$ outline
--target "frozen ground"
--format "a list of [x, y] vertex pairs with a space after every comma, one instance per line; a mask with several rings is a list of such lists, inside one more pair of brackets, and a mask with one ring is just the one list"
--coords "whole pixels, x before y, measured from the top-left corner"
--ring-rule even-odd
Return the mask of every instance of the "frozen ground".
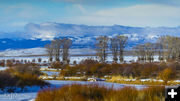
[[[5, 93], [0, 92], [0, 101], [33, 101], [34, 98], [35, 100], [35, 98], [37, 94], [37, 93], [40, 89], [39, 87], [33, 86], [35, 87], [30, 87], [27, 89], [28, 90], [22, 93], [9, 93], [3, 94]], [[107, 87], [111, 87], [116, 88], [114, 89], [121, 88], [127, 86], [131, 86], [136, 88], [139, 89], [145, 88], [147, 86], [141, 85], [133, 85], [119, 84], [115, 83], [99, 82], [95, 82], [79, 81], [62, 81], [52, 80], [48, 80], [48, 82], [50, 82], [52, 86], [50, 87], [61, 87], [65, 85], [74, 84], [97, 84], [102, 85]]]
[[58, 76], [59, 74], [59, 72], [53, 71], [42, 71], [42, 72], [47, 74], [49, 76], [53, 76], [54, 75]]
[[[36, 63], [38, 58], [42, 58], [42, 61], [48, 61], [48, 57], [44, 55], [48, 54], [46, 53], [46, 49], [44, 48], [31, 48], [29, 49], [25, 49], [13, 50], [7, 49], [9, 50], [1, 51], [0, 54], [0, 60], [5, 59], [7, 59], [26, 60], [32, 61], [32, 59], [36, 59]], [[76, 61], [77, 63], [84, 59], [90, 58], [97, 59], [97, 57], [95, 56], [89, 56], [94, 54], [97, 52], [93, 49], [86, 48], [82, 48], [80, 49], [70, 49], [70, 51], [69, 52], [71, 57], [70, 58], [70, 62], [73, 63], [73, 61]], [[125, 56], [124, 59], [126, 62], [131, 61], [136, 61], [137, 59], [137, 57], [133, 56]], [[108, 62], [112, 62], [113, 58], [110, 54], [107, 59]], [[158, 57], [156, 55], [154, 61], [158, 61]]]
[[[24, 57], [19, 57], [21, 56], [17, 57], [13, 56], [9, 57], [4, 57], [0, 56], [0, 60], [8, 60], [8, 59], [23, 60], [32, 61], [34, 58], [36, 62], [38, 62], [38, 58], [42, 58], [42, 63], [44, 61], [48, 62], [48, 56], [38, 56]], [[82, 60], [90, 58], [93, 59], [97, 60], [97, 56], [70, 56], [70, 62], [72, 65], [73, 61], [76, 61], [78, 63]], [[137, 61], [137, 57], [133, 56], [124, 56], [124, 60], [127, 62], [132, 61]], [[108, 56], [107, 59], [108, 62], [112, 62], [113, 61], [113, 57], [112, 56]], [[158, 61], [158, 56], [153, 57], [155, 58], [154, 61]]]
[[0, 65], [0, 71], [3, 70], [4, 70], [8, 67], [1, 67]]

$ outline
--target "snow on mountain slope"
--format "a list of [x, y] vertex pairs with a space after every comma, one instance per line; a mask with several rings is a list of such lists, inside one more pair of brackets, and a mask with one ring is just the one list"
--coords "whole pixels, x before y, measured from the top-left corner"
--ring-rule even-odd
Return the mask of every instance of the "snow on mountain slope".
[[48, 22], [44, 23], [37, 24], [33, 23], [30, 23], [24, 26], [24, 31], [22, 32], [1, 32], [0, 34], [0, 38], [9, 38], [14, 39], [14, 38], [18, 39], [19, 38], [30, 39], [34, 39], [51, 40], [57, 37], [65, 37], [69, 36], [74, 37], [83, 37], [88, 36], [90, 37], [102, 35], [111, 36], [114, 34], [128, 34], [147, 35], [173, 35], [177, 36], [180, 35], [180, 27], [134, 27], [118, 25], [108, 26], [95, 26], [81, 25], [71, 24], [57, 23], [51, 22]]
[[45, 48], [33, 48], [29, 49], [24, 49], [14, 50], [8, 49], [4, 51], [0, 52], [0, 56], [17, 56], [30, 55], [44, 55], [46, 53]]
[[[96, 47], [94, 45], [98, 36], [104, 35], [110, 37], [114, 37], [117, 35], [124, 35], [128, 36], [128, 43], [127, 48], [131, 48], [135, 45], [147, 42], [155, 42], [158, 37], [161, 36], [167, 35], [180, 36], [180, 27], [159, 27], [155, 28], [147, 27], [133, 27], [117, 25], [109, 26], [89, 26], [85, 25], [67, 24], [60, 23], [46, 22], [48, 23], [44, 23], [38, 24], [30, 23], [25, 26], [24, 32], [14, 32], [6, 33], [0, 32], [0, 50], [13, 49], [27, 49], [32, 48], [43, 47], [53, 39], [56, 38], [62, 38], [66, 37], [70, 38], [73, 42], [72, 49], [81, 48], [92, 48]], [[24, 53], [27, 54], [32, 54], [30, 53]]]
[[180, 34], [180, 27], [158, 27], [154, 28], [148, 27], [133, 27], [117, 25], [109, 26], [92, 26], [82, 25], [68, 24], [56, 23], [49, 22], [45, 23], [37, 24], [31, 23], [26, 25], [25, 28], [28, 33], [31, 33], [33, 38], [40, 38], [45, 40], [48, 39], [52, 39], [53, 37], [66, 36], [90, 36], [105, 35], [110, 36], [114, 34], [126, 34], [124, 33], [143, 35], [141, 34], [148, 35], [175, 35]]
[[[44, 48], [29, 48], [31, 49], [26, 49], [12, 50], [9, 49], [4, 51], [0, 52], [0, 56], [25, 56], [40, 55], [47, 55], [46, 49]], [[82, 54], [86, 55], [91, 54], [95, 54], [95, 50], [86, 48], [82, 48], [84, 49], [70, 49], [70, 55], [84, 55]]]

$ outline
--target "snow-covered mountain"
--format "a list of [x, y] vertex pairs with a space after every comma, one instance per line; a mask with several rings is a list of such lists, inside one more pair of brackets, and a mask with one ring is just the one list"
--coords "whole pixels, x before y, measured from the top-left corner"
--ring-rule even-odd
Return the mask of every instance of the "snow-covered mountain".
[[133, 27], [117, 25], [109, 26], [89, 26], [85, 25], [67, 24], [58, 23], [46, 22], [48, 23], [44, 23], [38, 24], [30, 23], [25, 26], [24, 31], [10, 32], [3, 33], [5, 32], [0, 32], [0, 50], [13, 49], [23, 49], [40, 47], [44, 47], [45, 44], [49, 43], [52, 39], [56, 38], [60, 38], [67, 37], [72, 39], [73, 40], [73, 44], [72, 48], [94, 48], [95, 41], [97, 37], [101, 35], [105, 35], [111, 37], [113, 37], [117, 35], [125, 35], [129, 37], [128, 43], [128, 47], [132, 47], [132, 46], [140, 43], [149, 42], [155, 42], [155, 41], [159, 36], [166, 35], [180, 36], [180, 27], [159, 27], [155, 28], [147, 27]]
[[[14, 50], [12, 49], [8, 49], [4, 51], [1, 51], [0, 53], [0, 57], [5, 56], [11, 56], [9, 57], [16, 56], [42, 56], [47, 55], [46, 49], [44, 48], [37, 47], [37, 48], [22, 49], [18, 49]], [[80, 48], [82, 49], [70, 49], [70, 55], [92, 55], [96, 53], [94, 49], [84, 48]]]
[[36, 24], [30, 23], [25, 26], [26, 33], [30, 33], [26, 35], [31, 35], [31, 38], [38, 38], [46, 40], [51, 39], [55, 37], [71, 36], [73, 37], [91, 36], [89, 37], [103, 35], [111, 36], [115, 34], [129, 34], [146, 35], [152, 36], [157, 35], [175, 35], [180, 34], [180, 27], [176, 27], [172, 28], [168, 27], [159, 27], [155, 28], [147, 27], [133, 27], [117, 25], [109, 26], [95, 26], [79, 25], [71, 24], [53, 23], [48, 23]]

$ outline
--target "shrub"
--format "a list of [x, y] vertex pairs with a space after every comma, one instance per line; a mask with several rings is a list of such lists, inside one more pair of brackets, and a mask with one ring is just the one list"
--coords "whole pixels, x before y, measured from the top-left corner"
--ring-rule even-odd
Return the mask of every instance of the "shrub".
[[81, 85], [73, 84], [75, 85], [71, 85], [65, 86], [59, 89], [51, 89], [43, 90], [39, 92], [38, 93], [36, 100], [37, 101], [57, 101], [55, 100], [62, 101], [89, 101], [87, 100], [92, 101], [103, 101], [105, 100], [105, 96], [107, 96], [109, 91], [108, 89], [103, 89], [106, 87], [102, 87], [95, 85]]
[[29, 64], [18, 64], [14, 66], [11, 68], [13, 72], [22, 74], [25, 73], [29, 73], [30, 74], [39, 76], [41, 74], [40, 67], [36, 64], [31, 63]]
[[47, 85], [49, 85], [49, 83], [47, 83], [44, 81], [38, 78], [38, 77], [41, 73], [38, 66], [35, 64], [19, 64], [10, 68], [0, 72], [0, 89], [5, 92], [14, 92], [17, 88], [21, 88], [21, 90], [25, 90], [23, 89], [27, 86], [34, 86], [34, 85], [38, 86], [43, 87]]
[[163, 101], [164, 99], [164, 91], [165, 93], [164, 87], [150, 87], [140, 90], [135, 89], [137, 88], [129, 87], [125, 87], [120, 89], [106, 88], [105, 86], [93, 85], [84, 85], [75, 84], [71, 85], [67, 85], [62, 87], [63, 88], [46, 89], [39, 91], [36, 98], [36, 101]]
[[140, 95], [141, 97], [140, 96], [140, 101], [164, 101], [165, 99], [164, 100], [165, 92], [165, 87], [164, 86], [160, 86], [158, 87], [149, 87], [142, 90]]
[[34, 59], [32, 59], [32, 63], [35, 63], [37, 61]]
[[[160, 74], [164, 74], [163, 75], [165, 74], [161, 72], [167, 68], [172, 67], [171, 69], [174, 74], [175, 74], [179, 73], [176, 71], [179, 67], [180, 66], [176, 63], [177, 64], [169, 63], [146, 63], [140, 64], [142, 63], [120, 64], [115, 63], [111, 64], [105, 64], [99, 63], [95, 60], [90, 59], [86, 59], [86, 60], [81, 61], [80, 64], [74, 65], [75, 66], [64, 65], [59, 62], [53, 63], [52, 63], [51, 67], [54, 68], [60, 68], [62, 69], [61, 74], [63, 76], [79, 76], [79, 74], [81, 74], [80, 76], [84, 75], [88, 76], [103, 77], [106, 75], [118, 76], [118, 75], [126, 77], [131, 77], [139, 79], [140, 78], [154, 78], [156, 79], [158, 77], [162, 78], [164, 76], [160, 76]], [[168, 79], [171, 80], [177, 77], [175, 75], [173, 78], [171, 77]]]
[[8, 72], [4, 71], [0, 71], [0, 88], [3, 92], [7, 86], [9, 89], [6, 89], [10, 91], [8, 92], [14, 92], [10, 90], [14, 89], [14, 87], [18, 79], [17, 77]]
[[29, 61], [25, 60], [24, 59], [24, 63], [27, 63]]
[[77, 65], [77, 61], [73, 61], [73, 65]]
[[157, 65], [148, 63], [149, 64], [144, 64], [144, 65], [141, 71], [141, 77], [144, 78], [156, 77], [158, 73], [158, 66]]
[[14, 92], [17, 88], [21, 88], [21, 90], [24, 90], [25, 87], [30, 86], [36, 86], [34, 85], [42, 87], [49, 85], [50, 84], [40, 79], [35, 75], [30, 74], [25, 72], [25, 73], [22, 74], [22, 73], [13, 74], [15, 73], [10, 71], [12, 70], [7, 70], [5, 71], [1, 71], [0, 74], [0, 89], [5, 92]]
[[38, 62], [41, 63], [42, 62], [42, 58], [38, 58]]
[[0, 62], [0, 66], [4, 67], [5, 65], [5, 60], [1, 60]]
[[100, 63], [96, 60], [90, 59], [84, 59], [86, 60], [82, 60], [79, 64], [89, 66], [94, 65]]
[[172, 69], [173, 68], [167, 68], [165, 69], [159, 73], [159, 77], [163, 80], [166, 85], [168, 81], [174, 79], [176, 76]]
[[12, 67], [13, 65], [13, 60], [6, 60], [7, 67]]
[[63, 70], [62, 69], [60, 75], [63, 76], [76, 76], [76, 75], [78, 72], [80, 68], [76, 67], [78, 66], [72, 67], [71, 68], [68, 64]]
[[61, 69], [63, 68], [63, 63], [62, 63], [58, 61], [52, 63], [50, 68]]
[[115, 91], [110, 95], [112, 96], [108, 96], [110, 97], [105, 99], [109, 99], [106, 101], [120, 101], [121, 98], [121, 101], [137, 101], [138, 95], [138, 90], [132, 87], [125, 87], [123, 88]]

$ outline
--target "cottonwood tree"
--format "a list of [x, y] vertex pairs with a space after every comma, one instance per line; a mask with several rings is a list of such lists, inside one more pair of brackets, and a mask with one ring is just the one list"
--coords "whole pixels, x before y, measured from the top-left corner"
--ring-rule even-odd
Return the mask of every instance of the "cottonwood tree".
[[49, 57], [49, 61], [52, 62], [53, 60], [53, 52], [54, 48], [52, 43], [49, 44], [48, 44], [45, 46], [46, 50], [46, 51]]
[[165, 41], [165, 37], [163, 36], [162, 36], [158, 38], [156, 44], [156, 51], [158, 54], [158, 58], [160, 62], [164, 61], [165, 57], [164, 58], [165, 45], [164, 47], [165, 43], [164, 45]]
[[68, 39], [69, 38], [65, 38], [63, 39], [62, 40], [62, 57], [63, 63], [68, 64], [70, 60], [69, 59], [69, 48], [70, 48], [72, 44], [72, 40]]
[[106, 62], [107, 54], [108, 46], [108, 42], [109, 38], [105, 36], [100, 36], [95, 40], [97, 41], [96, 45], [97, 49], [96, 48], [97, 54], [97, 55], [99, 58], [100, 62], [105, 63]]
[[120, 62], [123, 62], [124, 60], [123, 56], [124, 58], [124, 50], [127, 43], [127, 41], [128, 37], [121, 35], [117, 36], [117, 37], [119, 45], [119, 58]]
[[178, 37], [167, 36], [166, 39], [167, 37], [166, 41], [167, 39], [167, 55], [166, 53], [167, 57], [166, 55], [167, 59], [168, 60], [179, 61], [180, 59], [180, 38]]
[[118, 49], [119, 43], [117, 37], [109, 39], [111, 40], [111, 43], [110, 48], [113, 56], [113, 60], [116, 64], [118, 60]]
[[152, 62], [153, 62], [154, 58], [155, 50], [155, 44], [150, 43], [146, 43], [145, 46], [145, 52], [147, 61]]
[[146, 60], [145, 46], [146, 45], [141, 44], [139, 45], [138, 45], [134, 47], [133, 48], [133, 49], [135, 53], [136, 56], [137, 54], [138, 60], [138, 61], [143, 62], [147, 61]]
[[60, 39], [56, 39], [52, 41], [53, 46], [54, 50], [53, 52], [55, 56], [55, 61], [60, 61], [60, 59], [59, 58], [62, 51], [61, 52], [62, 40]]
[[180, 37], [169, 36], [165, 36], [161, 38], [159, 38], [157, 42], [160, 41], [161, 41], [161, 42], [163, 45], [163, 56], [166, 61], [180, 61]]
[[146, 44], [141, 44], [136, 46], [133, 48], [136, 55], [137, 55], [138, 59], [140, 62], [144, 62], [148, 61], [149, 62], [153, 62], [154, 58], [156, 45], [152, 43], [144, 43]]

